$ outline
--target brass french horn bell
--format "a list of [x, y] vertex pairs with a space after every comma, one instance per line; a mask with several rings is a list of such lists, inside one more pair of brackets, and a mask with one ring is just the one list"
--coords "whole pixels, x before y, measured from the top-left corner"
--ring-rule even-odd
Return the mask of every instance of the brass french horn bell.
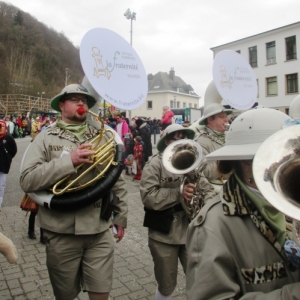
[[269, 202], [277, 209], [286, 215], [296, 220], [300, 220], [300, 192], [299, 188], [300, 170], [300, 125], [295, 125], [281, 130], [272, 135], [261, 145], [256, 154], [253, 163], [253, 172], [255, 181], [257, 186], [265, 198]]

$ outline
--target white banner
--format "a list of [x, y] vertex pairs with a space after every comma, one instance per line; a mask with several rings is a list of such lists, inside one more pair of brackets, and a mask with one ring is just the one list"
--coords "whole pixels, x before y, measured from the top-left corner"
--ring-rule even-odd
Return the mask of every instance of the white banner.
[[99, 95], [112, 105], [121, 109], [127, 110], [131, 110], [141, 106], [147, 97], [148, 87], [147, 75], [143, 65], [138, 55], [129, 43], [124, 39], [113, 31], [103, 28], [96, 28], [87, 32], [81, 41], [80, 50], [80, 56], [81, 62], [85, 75], [92, 86]]
[[257, 85], [255, 73], [249, 63], [245, 59], [245, 58], [236, 52], [231, 50], [225, 50], [220, 52], [219, 52], [215, 58], [213, 65], [213, 77], [216, 88], [223, 99], [225, 101], [233, 108], [242, 110], [246, 110], [252, 107], [256, 101], [257, 97]]

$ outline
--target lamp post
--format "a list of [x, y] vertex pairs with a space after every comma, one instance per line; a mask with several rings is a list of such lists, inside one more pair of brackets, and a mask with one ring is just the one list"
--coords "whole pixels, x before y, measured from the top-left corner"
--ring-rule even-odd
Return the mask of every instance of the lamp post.
[[[135, 20], [136, 20], [136, 14], [135, 12], [131, 12], [129, 8], [125, 11], [124, 16], [131, 21], [130, 32], [130, 44], [132, 47], [132, 25], [133, 25], [132, 21]], [[129, 119], [131, 120], [131, 110], [128, 111], [129, 115]]]
[[68, 73], [68, 68], [65, 68], [65, 86], [69, 85], [68, 84], [68, 80], [70, 77], [70, 75]]
[[126, 18], [131, 20], [130, 35], [130, 45], [132, 45], [132, 21], [135, 20], [136, 20], [136, 14], [135, 12], [131, 12], [129, 8], [128, 8], [124, 14], [124, 15]]

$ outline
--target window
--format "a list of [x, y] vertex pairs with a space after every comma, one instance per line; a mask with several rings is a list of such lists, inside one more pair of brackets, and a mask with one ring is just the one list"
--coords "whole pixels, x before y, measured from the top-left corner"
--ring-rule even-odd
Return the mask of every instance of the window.
[[270, 96], [277, 95], [277, 77], [271, 77], [266, 79], [267, 85], [267, 96]]
[[194, 104], [194, 108], [197, 108], [197, 104]]
[[183, 108], [186, 108], [186, 102], [183, 102]]
[[249, 50], [249, 64], [253, 67], [257, 67], [257, 46], [252, 46], [254, 47], [250, 47]]
[[286, 88], [287, 94], [292, 93], [298, 93], [298, 74], [296, 73], [297, 74], [292, 74], [286, 75], [286, 84], [287, 90]]
[[266, 53], [267, 65], [276, 63], [276, 46], [275, 41], [271, 41], [273, 42], [266, 43]]
[[178, 101], [176, 102], [177, 106], [176, 108], [180, 108], [180, 102]]
[[147, 109], [152, 109], [153, 108], [152, 103], [153, 105], [152, 101], [147, 101]]
[[170, 100], [170, 108], [176, 108], [173, 100]]
[[285, 38], [286, 48], [286, 60], [290, 60], [298, 58], [297, 57], [296, 40], [296, 36], [292, 36], [292, 37]]
[[192, 108], [192, 103], [189, 103], [189, 108]]

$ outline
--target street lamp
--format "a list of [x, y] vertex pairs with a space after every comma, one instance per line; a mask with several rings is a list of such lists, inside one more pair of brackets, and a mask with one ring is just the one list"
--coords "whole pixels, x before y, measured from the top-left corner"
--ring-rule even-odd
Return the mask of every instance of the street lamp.
[[[131, 20], [130, 35], [130, 44], [132, 47], [132, 21], [135, 20], [136, 20], [136, 14], [135, 12], [131, 12], [129, 8], [125, 11], [124, 15], [126, 18]], [[129, 119], [131, 122], [131, 110], [128, 111], [129, 115]]]
[[131, 25], [130, 29], [131, 27], [130, 34], [130, 45], [132, 45], [132, 21], [135, 20], [136, 20], [136, 14], [135, 12], [131, 12], [129, 8], [128, 8], [124, 14], [124, 15], [126, 18], [131, 20]]

